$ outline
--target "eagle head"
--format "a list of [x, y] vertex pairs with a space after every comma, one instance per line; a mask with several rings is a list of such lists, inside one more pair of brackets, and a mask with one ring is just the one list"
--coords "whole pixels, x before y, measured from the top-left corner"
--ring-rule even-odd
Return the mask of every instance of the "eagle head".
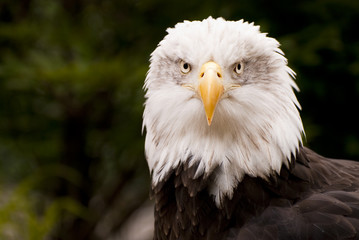
[[287, 65], [287, 61], [276, 40], [259, 31], [259, 27], [244, 21], [227, 21], [221, 18], [215, 19], [210, 17], [202, 21], [185, 21], [167, 30], [168, 33], [151, 55], [150, 66], [144, 85], [146, 102], [143, 118], [143, 126], [146, 130], [146, 138], [145, 145], [147, 161], [152, 175], [152, 185], [165, 179], [167, 175], [181, 164], [198, 165], [192, 177], [195, 179], [202, 176], [215, 175], [208, 184], [209, 191], [219, 204], [224, 196], [231, 198], [233, 190], [246, 174], [253, 177], [267, 178], [272, 174], [279, 172], [283, 164], [287, 164], [298, 149], [302, 142], [303, 127], [299, 112], [300, 106], [293, 91], [298, 89], [293, 79], [295, 74]]

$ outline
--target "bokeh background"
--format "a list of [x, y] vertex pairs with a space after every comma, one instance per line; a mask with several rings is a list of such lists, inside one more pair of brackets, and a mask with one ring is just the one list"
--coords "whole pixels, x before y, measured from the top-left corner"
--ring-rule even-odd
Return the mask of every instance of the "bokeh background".
[[[279, 40], [292, 68], [297, 74], [297, 82], [301, 90], [297, 95], [302, 105], [302, 116], [306, 131], [305, 144], [323, 155], [336, 158], [359, 159], [359, 38], [358, 34], [359, 18], [359, 0], [300, 0], [296, 1], [238, 0], [175, 1], [163, 0], [25, 0], [21, 1], [0, 0], [0, 239], [31, 239], [88, 240], [131, 238], [120, 234], [129, 219], [148, 199], [150, 180], [143, 150], [142, 117], [144, 97], [142, 86], [148, 67], [149, 55], [164, 36], [166, 28], [184, 20], [200, 20], [209, 16], [225, 18], [231, 20], [243, 19], [260, 25], [262, 31]], [[137, 219], [133, 228], [139, 231], [144, 228]]]

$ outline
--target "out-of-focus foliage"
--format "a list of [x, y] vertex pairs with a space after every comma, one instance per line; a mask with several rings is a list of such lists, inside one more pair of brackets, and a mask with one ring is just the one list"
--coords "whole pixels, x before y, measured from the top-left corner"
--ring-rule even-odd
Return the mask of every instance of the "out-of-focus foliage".
[[118, 1], [102, 0], [61, 0], [57, 1], [37, 0], [25, 0], [21, 1], [1, 0], [0, 6], [0, 239], [107, 239], [115, 235], [132, 212], [148, 198], [149, 176], [143, 152], [142, 120], [143, 98], [142, 86], [148, 66], [149, 55], [164, 36], [166, 28], [186, 19], [193, 20], [221, 16], [230, 20], [244, 19], [261, 25], [261, 29], [279, 40], [292, 68], [297, 72], [297, 82], [302, 91], [297, 95], [303, 107], [302, 115], [306, 131], [307, 144], [325, 156], [359, 159], [359, 119], [356, 105], [359, 101], [359, 37], [355, 36], [359, 18], [359, 2], [348, 0], [286, 1], [244, 0], [206, 1], [122, 0]]
[[[143, 95], [141, 86], [147, 69], [148, 54], [139, 43], [131, 45], [133, 32], [122, 33], [129, 24], [122, 23], [121, 4], [103, 1], [85, 3], [73, 1], [55, 1], [33, 0], [15, 4], [11, 1], [1, 2], [0, 47], [0, 133], [0, 175], [3, 191], [10, 195], [0, 207], [5, 214], [0, 214], [0, 231], [7, 239], [41, 239], [45, 236], [51, 239], [103, 239], [118, 229], [126, 219], [148, 196], [148, 173], [143, 152], [143, 137], [141, 136]], [[62, 170], [60, 175], [54, 169], [65, 168], [69, 171]], [[37, 184], [26, 184], [28, 178]], [[21, 186], [22, 191], [17, 191], [17, 185]], [[78, 176], [74, 182], [72, 175]]]
[[[89, 212], [86, 208], [70, 197], [65, 196], [56, 198], [45, 206], [41, 206], [39, 201], [37, 192], [30, 192], [37, 187], [37, 184], [42, 184], [49, 178], [57, 177], [64, 178], [74, 184], [79, 186], [81, 177], [77, 172], [70, 168], [59, 165], [54, 165], [50, 167], [43, 167], [32, 175], [21, 182], [8, 196], [4, 196], [4, 193], [8, 193], [6, 189], [1, 189], [2, 193], [2, 198], [3, 204], [0, 208], [0, 235], [1, 239], [44, 239], [48, 234], [57, 224], [64, 210], [85, 220], [90, 220]], [[41, 210], [42, 211], [41, 218], [36, 210]]]

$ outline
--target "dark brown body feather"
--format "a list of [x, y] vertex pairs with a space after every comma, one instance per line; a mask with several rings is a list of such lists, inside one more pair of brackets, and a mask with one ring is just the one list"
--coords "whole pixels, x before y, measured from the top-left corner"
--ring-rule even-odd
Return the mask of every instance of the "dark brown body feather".
[[272, 176], [267, 180], [245, 176], [236, 188], [232, 199], [224, 199], [222, 208], [217, 208], [213, 198], [208, 193], [207, 187], [212, 180], [212, 176], [193, 178], [196, 171], [197, 165], [189, 167], [185, 164], [171, 171], [163, 181], [153, 187], [152, 194], [155, 201], [155, 240], [189, 239], [206, 240], [236, 239], [240, 240], [253, 239], [301, 239], [325, 240], [336, 239], [359, 239], [359, 163], [351, 161], [326, 159], [306, 148], [301, 148], [289, 169], [283, 165], [282, 169], [279, 175]]

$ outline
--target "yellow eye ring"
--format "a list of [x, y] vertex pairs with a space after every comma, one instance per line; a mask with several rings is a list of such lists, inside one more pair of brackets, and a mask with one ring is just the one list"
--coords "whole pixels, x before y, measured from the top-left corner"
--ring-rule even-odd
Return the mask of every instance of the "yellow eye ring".
[[186, 74], [190, 72], [191, 70], [191, 65], [188, 63], [182, 60], [180, 63], [180, 69], [183, 74]]

